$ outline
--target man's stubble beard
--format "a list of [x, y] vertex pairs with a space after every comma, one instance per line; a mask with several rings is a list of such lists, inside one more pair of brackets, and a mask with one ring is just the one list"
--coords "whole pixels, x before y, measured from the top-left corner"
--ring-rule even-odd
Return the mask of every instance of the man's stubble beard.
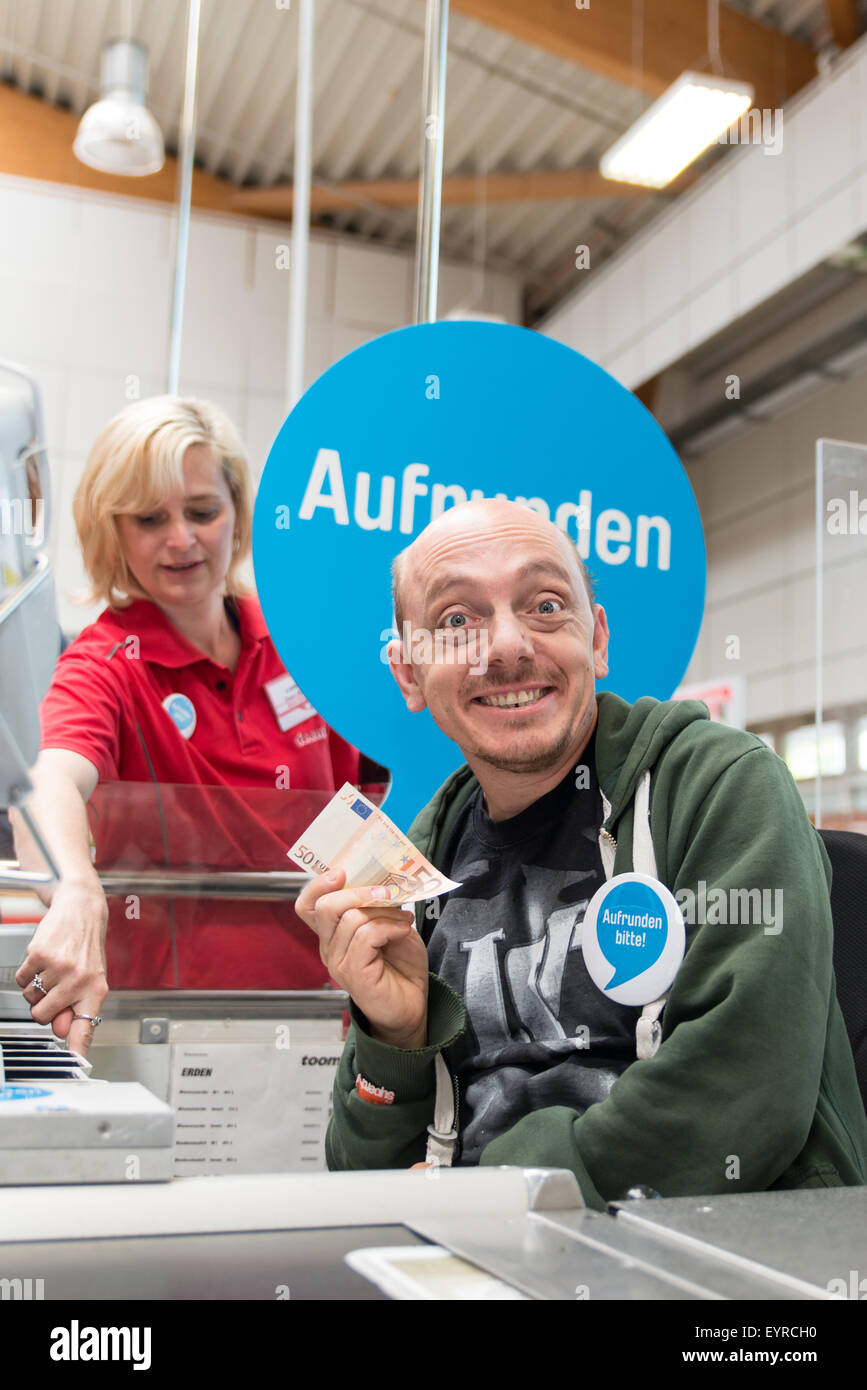
[[[594, 720], [596, 699], [594, 686], [589, 704], [576, 712], [574, 719], [568, 724], [554, 746], [529, 758], [515, 759], [463, 745], [454, 734], [446, 733], [460, 748], [466, 759], [472, 758], [494, 769], [518, 774], [530, 772], [545, 773], [558, 765], [573, 742], [579, 742], [583, 746], [588, 741]], [[576, 737], [576, 724], [584, 730], [579, 741]], [[586, 675], [592, 679], [592, 665]], [[434, 718], [434, 722], [441, 728], [439, 721]]]
[[526, 772], [545, 773], [557, 766], [563, 759], [568, 749], [575, 739], [574, 728], [567, 727], [554, 746], [546, 750], [541, 750], [531, 757], [517, 758], [488, 753], [481, 750], [474, 750], [471, 754], [474, 758], [492, 768], [507, 772], [522, 773]]

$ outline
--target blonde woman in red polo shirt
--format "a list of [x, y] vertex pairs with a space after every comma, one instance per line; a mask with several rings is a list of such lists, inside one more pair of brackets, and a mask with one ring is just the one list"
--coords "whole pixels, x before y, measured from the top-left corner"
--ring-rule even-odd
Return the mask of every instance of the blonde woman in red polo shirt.
[[[257, 905], [251, 928], [251, 904], [166, 902], [112, 900], [111, 915], [96, 872], [100, 864], [257, 867], [286, 867], [285, 850], [336, 787], [359, 778], [359, 753], [327, 727], [292, 681], [269, 638], [258, 603], [244, 588], [239, 572], [250, 551], [253, 492], [243, 447], [228, 417], [208, 403], [165, 396], [134, 403], [105, 425], [94, 444], [74, 499], [75, 522], [94, 597], [108, 606], [60, 657], [41, 711], [41, 750], [33, 771], [35, 813], [62, 872], [16, 978], [37, 1020], [85, 1051], [108, 987], [312, 988], [324, 984], [328, 976], [289, 905]], [[15, 820], [16, 846], [22, 867], [43, 867], [21, 819]], [[96, 862], [89, 847], [93, 826]]]

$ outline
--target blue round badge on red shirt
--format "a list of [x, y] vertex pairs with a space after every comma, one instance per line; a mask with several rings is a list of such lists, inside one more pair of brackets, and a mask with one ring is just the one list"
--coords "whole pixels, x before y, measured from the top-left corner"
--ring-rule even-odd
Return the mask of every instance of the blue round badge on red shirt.
[[172, 693], [162, 701], [162, 705], [184, 738], [190, 738], [195, 729], [197, 717], [195, 708], [189, 697], [181, 693]]

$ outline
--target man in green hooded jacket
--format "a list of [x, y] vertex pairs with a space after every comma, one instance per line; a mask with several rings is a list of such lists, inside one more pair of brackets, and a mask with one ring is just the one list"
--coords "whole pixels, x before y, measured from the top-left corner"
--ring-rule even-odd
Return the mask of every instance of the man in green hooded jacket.
[[[641, 698], [633, 705], [594, 686], [607, 672], [608, 626], [577, 551], [557, 528], [527, 508], [502, 500], [453, 507], [430, 525], [397, 560], [394, 577], [396, 625], [466, 640], [485, 635], [486, 664], [414, 660], [418, 648], [392, 644], [392, 670], [411, 712], [428, 710], [466, 758], [409, 828], [412, 843], [461, 887], [410, 912], [388, 904], [386, 889], [345, 889], [342, 872], [319, 875], [300, 894], [297, 912], [317, 933], [330, 976], [351, 995], [352, 1024], [337, 1074], [326, 1152], [331, 1169], [395, 1168], [430, 1163], [542, 1166], [571, 1169], [588, 1205], [599, 1209], [639, 1183], [671, 1196], [867, 1183], [867, 1120], [835, 991], [827, 856], [784, 763], [755, 736], [710, 722], [704, 704]], [[666, 884], [683, 910], [687, 948], [669, 990], [644, 1004], [618, 1004], [589, 975], [581, 947], [584, 912], [611, 876], [635, 871]]]

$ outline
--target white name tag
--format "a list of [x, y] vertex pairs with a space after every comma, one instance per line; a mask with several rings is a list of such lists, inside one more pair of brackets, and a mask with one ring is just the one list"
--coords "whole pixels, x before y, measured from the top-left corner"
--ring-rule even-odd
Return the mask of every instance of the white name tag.
[[304, 696], [289, 673], [265, 683], [264, 689], [274, 712], [280, 730], [284, 732], [313, 717], [316, 713], [312, 705]]

